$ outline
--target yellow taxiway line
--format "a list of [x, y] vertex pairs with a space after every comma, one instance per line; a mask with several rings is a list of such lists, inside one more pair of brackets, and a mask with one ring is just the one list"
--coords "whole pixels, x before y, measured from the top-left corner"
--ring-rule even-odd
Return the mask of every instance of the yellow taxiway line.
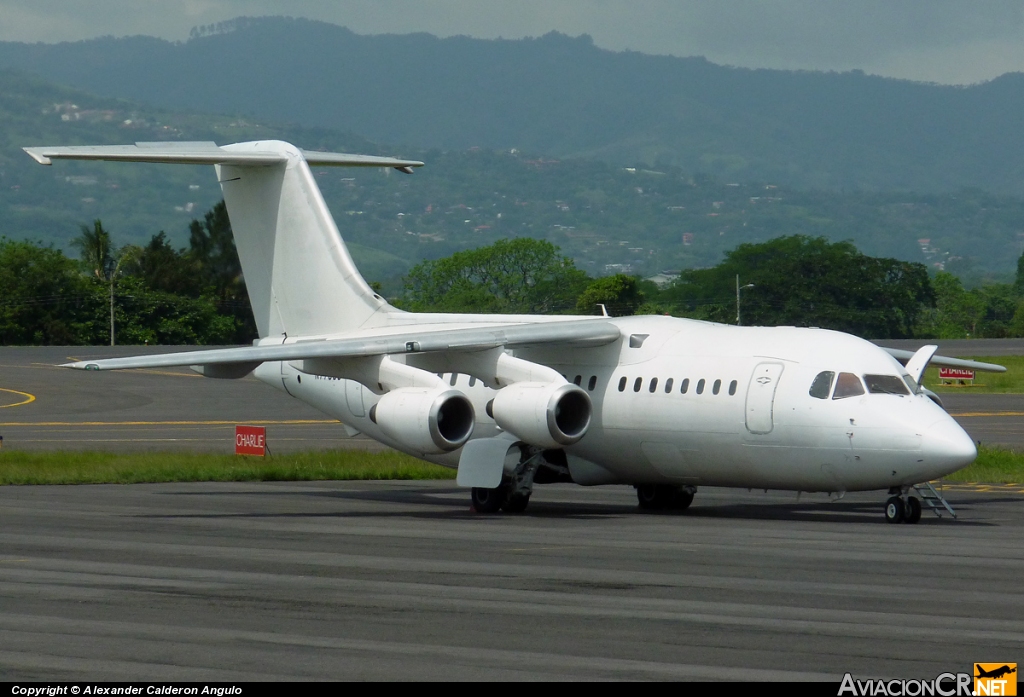
[[30, 393], [4, 388], [0, 388], [0, 392], [5, 392], [18, 395], [24, 397], [22, 401], [10, 404], [0, 405], [0, 408], [7, 408], [21, 406], [35, 401], [36, 397]]

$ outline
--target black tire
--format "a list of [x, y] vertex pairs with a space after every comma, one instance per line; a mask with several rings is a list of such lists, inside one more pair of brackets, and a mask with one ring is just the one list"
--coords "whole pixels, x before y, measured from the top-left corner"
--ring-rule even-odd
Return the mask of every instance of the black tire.
[[497, 513], [505, 503], [508, 496], [506, 486], [499, 486], [498, 488], [490, 489], [475, 487], [471, 489], [471, 498], [473, 507], [476, 512], [488, 514]]
[[646, 510], [660, 510], [669, 506], [677, 490], [672, 486], [646, 484], [636, 486], [638, 501], [640, 508]]
[[902, 499], [897, 496], [893, 496], [886, 502], [885, 513], [886, 521], [891, 524], [902, 523], [905, 517], [906, 508]]
[[671, 506], [673, 509], [680, 510], [686, 510], [693, 502], [695, 491], [686, 488], [682, 488], [676, 492], [672, 499]]
[[911, 524], [915, 524], [920, 521], [922, 513], [922, 506], [920, 501], [917, 497], [909, 496], [906, 502], [906, 509], [904, 522]]
[[516, 514], [524, 512], [529, 504], [530, 494], [513, 494], [508, 496], [501, 508], [504, 512]]

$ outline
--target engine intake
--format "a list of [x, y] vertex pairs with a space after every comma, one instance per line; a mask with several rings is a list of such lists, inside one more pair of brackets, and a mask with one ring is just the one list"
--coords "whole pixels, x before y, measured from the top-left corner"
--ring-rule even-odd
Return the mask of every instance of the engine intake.
[[556, 448], [574, 444], [586, 434], [592, 416], [592, 405], [588, 394], [578, 386], [567, 384], [520, 382], [502, 388], [488, 405], [487, 412], [502, 429], [533, 445]]
[[385, 394], [369, 411], [370, 420], [379, 426], [384, 434], [416, 451], [424, 453], [440, 453], [452, 451], [464, 445], [472, 434], [475, 423], [475, 412], [469, 399], [459, 391], [447, 389], [407, 387], [395, 389]]

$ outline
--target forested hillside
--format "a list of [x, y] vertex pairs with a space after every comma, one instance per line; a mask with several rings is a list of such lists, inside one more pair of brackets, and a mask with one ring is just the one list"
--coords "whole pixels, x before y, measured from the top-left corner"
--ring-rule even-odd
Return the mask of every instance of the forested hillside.
[[162, 108], [204, 110], [355, 133], [380, 142], [419, 148], [520, 150], [549, 157], [595, 157], [617, 166], [675, 166], [687, 174], [708, 173], [724, 181], [839, 190], [952, 192], [964, 186], [1024, 195], [1024, 76], [1012, 73], [987, 83], [964, 88], [887, 79], [860, 74], [753, 70], [717, 66], [701, 58], [681, 58], [599, 50], [587, 36], [572, 38], [554, 33], [532, 40], [439, 39], [428, 34], [361, 36], [331, 24], [279, 17], [230, 21], [179, 44], [146, 37], [105, 38], [59, 45], [0, 43], [0, 65], [32, 71], [53, 80], [113, 97], [128, 98]]
[[972, 286], [984, 278], [1011, 279], [1024, 242], [1024, 200], [969, 189], [943, 195], [799, 190], [767, 182], [730, 182], [672, 167], [624, 167], [597, 160], [554, 158], [523, 151], [431, 150], [385, 146], [333, 130], [273, 125], [240, 118], [151, 108], [55, 86], [23, 75], [0, 71], [0, 234], [12, 239], [34, 239], [66, 249], [81, 225], [100, 217], [117, 242], [143, 244], [162, 230], [175, 247], [187, 243], [189, 222], [221, 199], [212, 168], [175, 166], [58, 162], [50, 167], [39, 166], [20, 150], [24, 145], [128, 143], [149, 140], [214, 140], [221, 143], [257, 138], [285, 138], [303, 147], [420, 158], [428, 164], [411, 176], [387, 171], [317, 168], [316, 177], [363, 274], [396, 290], [399, 277], [416, 263], [512, 237], [528, 236], [553, 242], [589, 275], [638, 274], [713, 266], [736, 245], [795, 234], [853, 241], [864, 253], [922, 263], [958, 273]]

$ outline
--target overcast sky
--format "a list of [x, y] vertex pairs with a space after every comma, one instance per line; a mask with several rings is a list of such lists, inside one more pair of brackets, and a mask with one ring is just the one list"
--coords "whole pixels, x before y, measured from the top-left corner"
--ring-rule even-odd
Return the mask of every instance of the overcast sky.
[[1024, 71], [1024, 2], [1017, 0], [414, 0], [0, 0], [0, 41], [71, 41], [106, 35], [146, 34], [173, 40], [186, 40], [192, 27], [241, 16], [280, 15], [301, 16], [346, 26], [359, 33], [403, 33], [423, 31], [442, 36], [464, 34], [481, 38], [538, 36], [554, 30], [573, 35], [589, 33], [599, 47], [683, 56], [702, 55], [716, 63], [752, 67], [830, 70], [860, 69], [873, 74], [954, 84], [980, 82], [1010, 71]]

